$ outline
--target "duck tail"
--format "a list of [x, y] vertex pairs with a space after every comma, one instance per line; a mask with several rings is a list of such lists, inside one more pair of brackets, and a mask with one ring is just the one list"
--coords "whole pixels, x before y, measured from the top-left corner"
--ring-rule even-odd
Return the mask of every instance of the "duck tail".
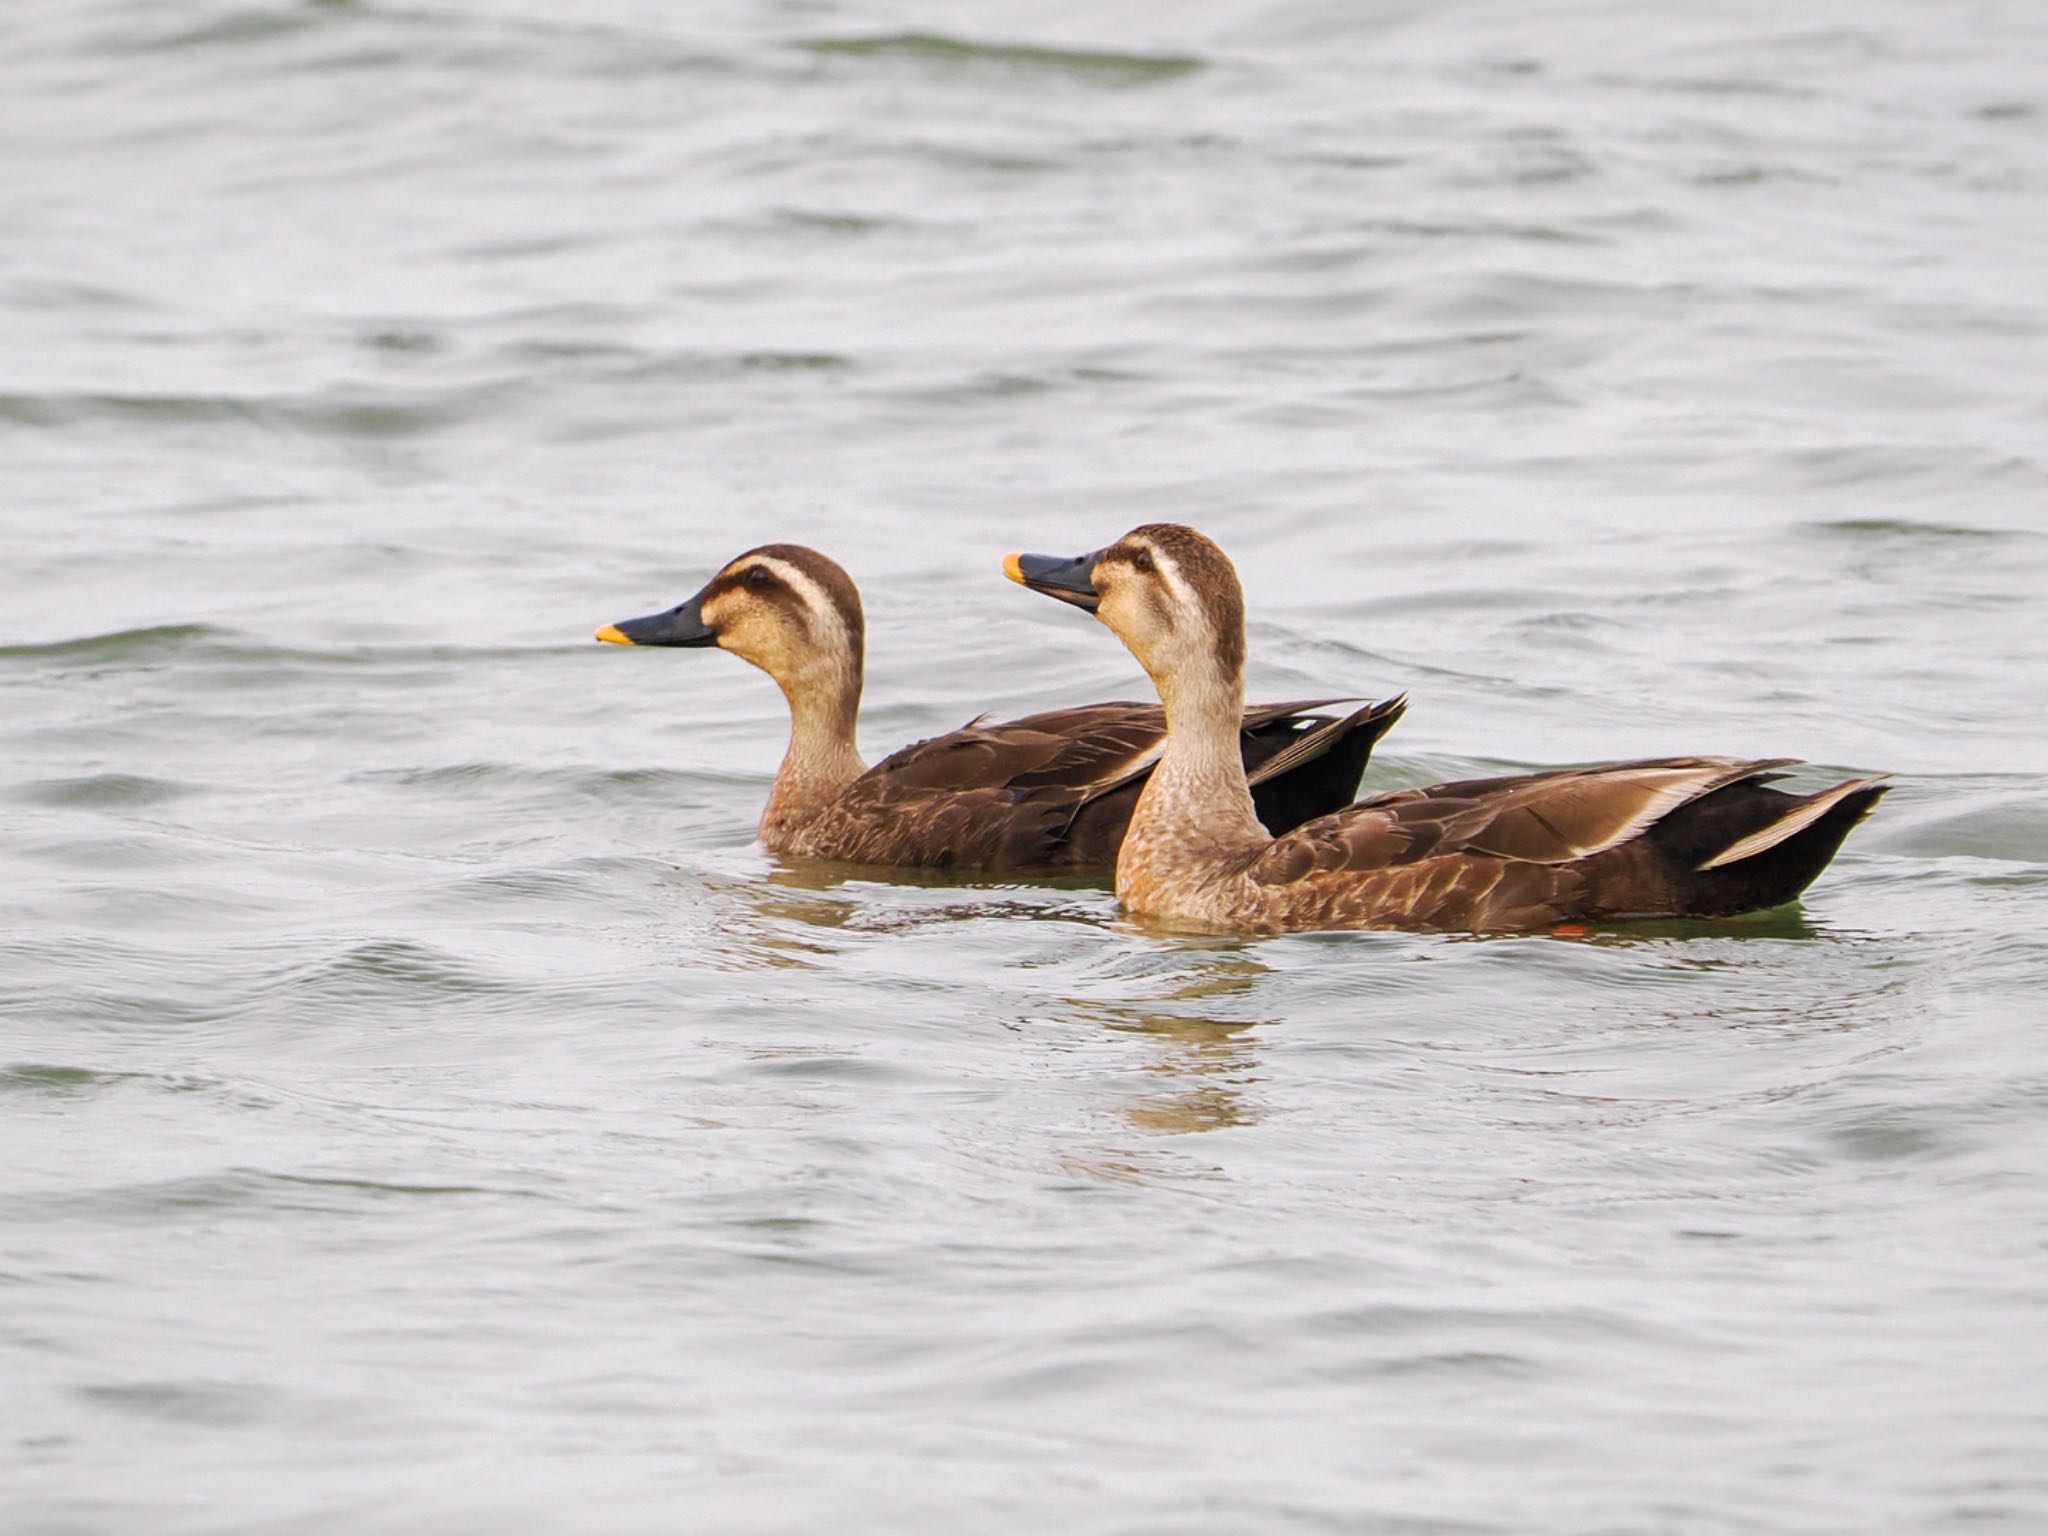
[[1247, 776], [1254, 787], [1282, 777], [1329, 753], [1341, 743], [1357, 758], [1357, 770], [1353, 776], [1354, 786], [1376, 742], [1399, 720], [1406, 707], [1405, 694], [1367, 705], [1340, 719], [1331, 720], [1303, 733], [1282, 750], [1260, 764]]
[[1278, 837], [1311, 819], [1340, 810], [1356, 798], [1364, 768], [1377, 741], [1402, 717], [1406, 697], [1398, 697], [1363, 707], [1340, 719], [1328, 720], [1298, 734], [1271, 757], [1251, 768], [1248, 777], [1256, 813], [1267, 830]]
[[1851, 830], [1866, 816], [1889, 786], [1876, 777], [1846, 781], [1809, 796], [1787, 794], [1744, 780], [1697, 801], [1698, 810], [1670, 819], [1678, 824], [1669, 838], [1652, 833], [1652, 844], [1663, 843], [1677, 915], [1709, 917], [1772, 909], [1796, 899], [1828, 865]]
[[1830, 843], [1829, 855], [1851, 828], [1865, 816], [1889, 787], [1882, 776], [1847, 781], [1807, 797], [1790, 799], [1785, 813], [1734, 841], [1695, 867], [1700, 873], [1738, 863], [1780, 847], [1834, 816], [1831, 824], [1839, 827]]

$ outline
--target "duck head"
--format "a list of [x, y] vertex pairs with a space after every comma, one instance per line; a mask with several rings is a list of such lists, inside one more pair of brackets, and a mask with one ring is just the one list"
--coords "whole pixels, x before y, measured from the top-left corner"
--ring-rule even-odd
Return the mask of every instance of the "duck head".
[[1142, 525], [1105, 548], [1074, 558], [1014, 553], [1005, 558], [1004, 572], [1024, 586], [1090, 611], [1122, 640], [1157, 684], [1169, 708], [1191, 689], [1220, 694], [1241, 694], [1246, 641], [1242, 589], [1233, 565], [1218, 546], [1196, 530], [1176, 523]]
[[604, 626], [595, 633], [598, 640], [622, 645], [688, 647], [716, 646], [739, 656], [773, 676], [794, 706], [824, 704], [857, 710], [864, 662], [864, 620], [857, 588], [843, 569], [824, 555], [801, 545], [771, 544], [751, 549], [728, 563], [695, 595], [671, 610]]

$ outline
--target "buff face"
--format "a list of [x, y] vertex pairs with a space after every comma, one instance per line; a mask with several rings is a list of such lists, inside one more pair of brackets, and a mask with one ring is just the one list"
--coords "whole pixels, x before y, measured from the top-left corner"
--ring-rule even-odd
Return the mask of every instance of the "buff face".
[[1149, 546], [1127, 536], [1105, 550], [1094, 566], [1093, 580], [1098, 596], [1096, 616], [1122, 640], [1149, 673], [1172, 667], [1189, 646], [1185, 622], [1186, 610], [1173, 587], [1174, 579]]
[[1210, 540], [1176, 525], [1149, 525], [1128, 534], [1100, 554], [1091, 573], [1098, 598], [1096, 613], [1154, 677], [1194, 670], [1233, 678], [1244, 665], [1242, 605], [1234, 569]]
[[718, 646], [765, 670], [783, 684], [831, 693], [858, 692], [864, 652], [864, 622], [857, 592], [844, 570], [815, 552], [799, 546], [765, 545], [731, 561], [693, 597], [668, 612], [603, 627], [596, 637], [619, 645]]
[[801, 672], [817, 648], [802, 597], [792, 584], [789, 569], [777, 570], [779, 562], [748, 556], [729, 564], [707, 587], [700, 601], [701, 614], [717, 645], [777, 677]]

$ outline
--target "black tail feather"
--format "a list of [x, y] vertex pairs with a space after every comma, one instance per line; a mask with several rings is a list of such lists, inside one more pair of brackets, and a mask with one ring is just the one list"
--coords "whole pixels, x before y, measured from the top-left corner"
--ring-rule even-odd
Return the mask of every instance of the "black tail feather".
[[[1405, 713], [1405, 696], [1362, 707], [1343, 719], [1313, 729], [1307, 736], [1291, 733], [1269, 743], [1257, 738], [1247, 743], [1247, 773], [1275, 765], [1281, 770], [1251, 785], [1255, 812], [1268, 831], [1277, 837], [1314, 818], [1342, 809], [1356, 800], [1360, 782], [1375, 745]], [[1283, 755], [1293, 760], [1285, 764], [1275, 762]]]
[[1794, 796], [1747, 779], [1714, 792], [1652, 828], [1647, 838], [1664, 859], [1680, 915], [1724, 916], [1776, 907], [1797, 898], [1832, 860], [1850, 831], [1868, 814], [1889, 786], [1872, 783], [1844, 795], [1813, 823], [1750, 856], [1710, 868], [1699, 867], [1722, 850], [1767, 827], [1818, 796]]

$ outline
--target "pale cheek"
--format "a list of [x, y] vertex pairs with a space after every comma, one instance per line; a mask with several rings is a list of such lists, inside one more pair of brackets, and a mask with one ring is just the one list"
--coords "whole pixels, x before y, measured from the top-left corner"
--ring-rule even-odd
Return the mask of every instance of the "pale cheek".
[[771, 631], [751, 617], [729, 625], [717, 625], [718, 643], [721, 647], [759, 666], [772, 669], [778, 660], [778, 647]]
[[779, 675], [793, 670], [796, 658], [788, 636], [778, 629], [769, 629], [763, 625], [764, 632], [752, 639], [753, 653], [758, 659], [759, 664]]
[[1142, 657], [1150, 647], [1153, 639], [1149, 616], [1143, 605], [1131, 602], [1123, 592], [1114, 590], [1103, 596], [1096, 615], [1126, 642], [1131, 649]]

